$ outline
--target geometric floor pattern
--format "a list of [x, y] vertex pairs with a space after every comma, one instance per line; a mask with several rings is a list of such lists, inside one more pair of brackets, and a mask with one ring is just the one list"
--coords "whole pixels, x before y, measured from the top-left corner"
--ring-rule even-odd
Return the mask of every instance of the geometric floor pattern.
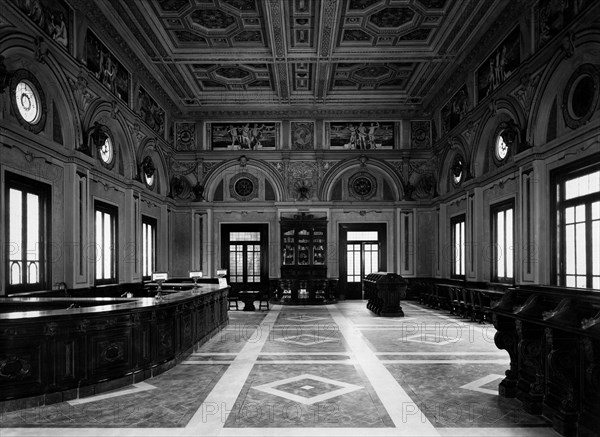
[[344, 301], [334, 305], [318, 306], [290, 306], [272, 305], [271, 309], [252, 312], [230, 311], [230, 324], [177, 366], [151, 379], [92, 398], [14, 411], [0, 411], [0, 436], [193, 436], [490, 436], [558, 436], [544, 418], [524, 413], [518, 400], [499, 397], [497, 387], [509, 365], [508, 353], [497, 349], [493, 341], [495, 332], [492, 326], [472, 323], [446, 313], [428, 309], [414, 302], [401, 302], [406, 317], [378, 317], [366, 308], [366, 301]]

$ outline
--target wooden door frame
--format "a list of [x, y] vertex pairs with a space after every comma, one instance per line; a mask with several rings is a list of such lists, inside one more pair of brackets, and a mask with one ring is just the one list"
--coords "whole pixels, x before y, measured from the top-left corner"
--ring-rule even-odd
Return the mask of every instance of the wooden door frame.
[[347, 254], [346, 247], [348, 242], [347, 239], [347, 231], [378, 231], [379, 251], [379, 270], [387, 270], [387, 222], [381, 222], [379, 223], [339, 223], [338, 233], [339, 251], [339, 264], [338, 268], [339, 274], [339, 289], [344, 291], [347, 284], [346, 278], [347, 276]]
[[[221, 263], [222, 269], [229, 265], [229, 232], [260, 232], [261, 267], [260, 274], [261, 277], [260, 288], [268, 287], [269, 279], [269, 258], [268, 247], [269, 223], [264, 223], [232, 224], [227, 223], [221, 223], [220, 227], [221, 255]], [[229, 280], [229, 269], [228, 269], [227, 276], [228, 284], [232, 285]]]

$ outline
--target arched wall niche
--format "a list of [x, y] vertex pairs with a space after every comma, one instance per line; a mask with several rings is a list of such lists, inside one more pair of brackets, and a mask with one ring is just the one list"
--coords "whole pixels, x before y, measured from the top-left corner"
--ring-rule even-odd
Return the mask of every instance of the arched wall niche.
[[[576, 33], [571, 37], [574, 47], [573, 55], [569, 57], [565, 50], [558, 50], [552, 58], [546, 65], [533, 100], [532, 109], [529, 115], [529, 124], [532, 128], [529, 133], [529, 142], [535, 147], [544, 147], [547, 142], [548, 125], [553, 104], [556, 99], [558, 110], [556, 121], [556, 137], [559, 137], [572, 130], [565, 123], [561, 108], [563, 101], [563, 93], [573, 73], [581, 66], [585, 64], [591, 64], [595, 66], [596, 70], [600, 72], [600, 29], [587, 29], [584, 31]], [[595, 111], [590, 120], [599, 118], [600, 104], [596, 102]]]
[[169, 189], [169, 176], [165, 159], [161, 148], [157, 146], [156, 141], [152, 139], [145, 139], [139, 147], [136, 155], [137, 171], [142, 183], [144, 183], [144, 177], [141, 165], [144, 159], [148, 156], [152, 159], [155, 169], [155, 173], [157, 177], [153, 191], [158, 194], [167, 196]]
[[284, 185], [282, 178], [271, 166], [262, 160], [241, 158], [233, 159], [216, 166], [206, 175], [204, 182], [204, 190], [207, 200], [212, 201], [215, 197], [215, 192], [221, 183], [225, 193], [224, 200], [232, 200], [228, 194], [229, 190], [229, 183], [233, 177], [242, 173], [247, 173], [257, 178], [260, 188], [259, 199], [264, 201], [265, 191], [264, 180], [269, 182], [275, 194], [275, 201], [286, 201]]
[[[363, 172], [371, 174], [377, 178], [379, 182], [385, 180], [392, 191], [393, 199], [395, 201], [404, 199], [404, 187], [402, 182], [393, 168], [386, 163], [377, 159], [362, 157], [357, 158], [352, 158], [341, 162], [332, 167], [326, 174], [321, 185], [317, 198], [327, 201], [333, 200], [334, 191], [337, 184], [341, 181], [342, 185], [342, 199], [347, 200], [353, 199], [347, 195], [348, 189], [348, 182], [356, 173]], [[378, 183], [377, 193], [367, 200], [383, 200], [383, 183]]]
[[[499, 127], [502, 123], [513, 124], [519, 131], [524, 132], [525, 128], [524, 124], [526, 121], [525, 115], [516, 101], [511, 98], [504, 98], [494, 101], [491, 107], [482, 117], [480, 126], [475, 136], [471, 155], [466, 157], [470, 163], [470, 173], [472, 177], [476, 178], [484, 175], [495, 168], [491, 153], [493, 149], [495, 140], [495, 135], [498, 131]], [[516, 150], [510, 151], [513, 155]], [[517, 143], [514, 148], [518, 147]], [[524, 141], [523, 137], [520, 141]]]
[[[116, 156], [116, 162], [113, 171], [130, 180], [134, 179], [137, 175], [138, 166], [135, 157], [134, 146], [125, 121], [120, 111], [114, 113], [110, 104], [105, 101], [97, 101], [92, 104], [87, 113], [83, 124], [85, 132], [85, 137], [84, 144], [88, 144], [89, 140], [89, 134], [93, 130], [96, 123], [107, 128], [110, 132], [113, 138], [114, 145]], [[92, 147], [91, 153], [94, 158], [97, 158], [97, 151]]]
[[[10, 33], [0, 34], [0, 53], [4, 58], [4, 63], [9, 73], [13, 73], [17, 70], [22, 69], [31, 73], [39, 83], [45, 96], [45, 109], [47, 116], [43, 129], [38, 134], [54, 142], [55, 133], [53, 131], [55, 124], [53, 118], [55, 114], [59, 117], [60, 125], [60, 135], [63, 147], [73, 150], [81, 144], [83, 139], [81, 124], [74, 97], [71, 91], [67, 78], [64, 74], [62, 68], [49, 49], [44, 55], [41, 62], [36, 59], [36, 42], [32, 36], [17, 32], [12, 29]], [[11, 109], [11, 90], [9, 85], [3, 95], [3, 104], [6, 117], [18, 123], [15, 115]]]

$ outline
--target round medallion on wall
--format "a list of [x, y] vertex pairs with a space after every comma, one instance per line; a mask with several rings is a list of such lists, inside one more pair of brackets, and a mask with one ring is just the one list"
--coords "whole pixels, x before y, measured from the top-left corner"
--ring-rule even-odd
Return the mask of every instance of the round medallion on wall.
[[508, 156], [509, 146], [505, 140], [504, 136], [502, 134], [498, 134], [495, 141], [494, 150], [495, 156], [498, 161], [502, 161]]
[[247, 201], [256, 198], [258, 195], [258, 179], [252, 174], [243, 172], [245, 173], [240, 173], [231, 178], [229, 186], [230, 190], [230, 195], [234, 198], [240, 201]]
[[115, 153], [113, 143], [111, 137], [107, 134], [103, 143], [98, 149], [98, 156], [103, 166], [108, 168], [112, 168], [114, 164]]
[[38, 133], [43, 129], [46, 118], [46, 106], [45, 97], [38, 81], [32, 74], [25, 70], [17, 70], [11, 79], [11, 93], [12, 97], [11, 101], [15, 115], [21, 124], [34, 133]]
[[600, 73], [595, 67], [590, 64], [584, 64], [577, 68], [570, 78], [564, 90], [562, 110], [564, 119], [567, 126], [573, 129], [577, 128], [589, 121], [594, 112], [597, 105], [600, 89]]
[[451, 168], [451, 172], [452, 182], [454, 186], [458, 186], [462, 183], [464, 175], [464, 158], [460, 155], [456, 155]]
[[115, 150], [112, 144], [112, 141], [108, 135], [98, 151], [99, 153], [100, 159], [105, 166], [110, 166], [115, 158]]
[[499, 166], [505, 163], [505, 162], [511, 154], [516, 152], [516, 148], [519, 143], [519, 134], [517, 125], [512, 120], [510, 121], [500, 123], [496, 130], [492, 145], [492, 156], [495, 164]]
[[148, 188], [153, 189], [155, 185], [156, 181], [156, 173], [154, 163], [150, 156], [146, 156], [143, 160], [141, 165], [142, 169], [142, 174], [143, 180], [145, 184]]
[[350, 177], [348, 186], [351, 196], [356, 198], [360, 200], [366, 200], [374, 196], [376, 192], [377, 188], [377, 181], [375, 177], [369, 173], [363, 172], [359, 172]]

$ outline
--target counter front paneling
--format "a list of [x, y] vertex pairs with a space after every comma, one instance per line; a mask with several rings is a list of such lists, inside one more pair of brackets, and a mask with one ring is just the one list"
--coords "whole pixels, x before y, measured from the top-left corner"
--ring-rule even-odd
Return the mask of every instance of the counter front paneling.
[[149, 298], [60, 298], [26, 297], [0, 298], [0, 400], [5, 411], [12, 409], [64, 401], [91, 395], [141, 381], [167, 370], [183, 359], [228, 323], [227, 302], [228, 288], [220, 288], [215, 284], [202, 284], [199, 288], [165, 294], [161, 299]]

